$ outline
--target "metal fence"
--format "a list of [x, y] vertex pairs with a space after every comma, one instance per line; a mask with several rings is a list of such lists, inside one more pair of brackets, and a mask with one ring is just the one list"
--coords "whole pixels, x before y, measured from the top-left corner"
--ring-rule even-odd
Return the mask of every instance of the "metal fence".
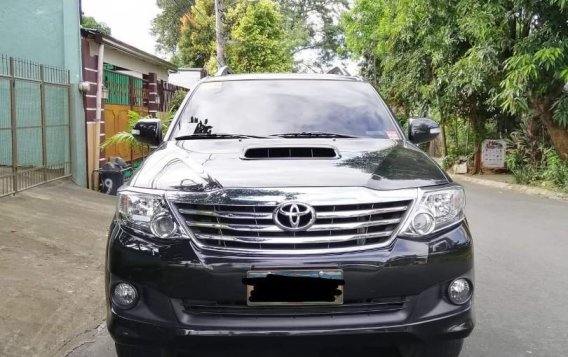
[[160, 80], [157, 85], [158, 95], [160, 99], [159, 106], [159, 111], [164, 112], [170, 110], [171, 101], [175, 94], [176, 90], [184, 90], [184, 89], [175, 85], [166, 82]]
[[10, 194], [56, 179], [69, 176], [71, 171], [70, 136], [70, 75], [68, 70], [40, 64], [27, 60], [0, 55], [0, 197]]

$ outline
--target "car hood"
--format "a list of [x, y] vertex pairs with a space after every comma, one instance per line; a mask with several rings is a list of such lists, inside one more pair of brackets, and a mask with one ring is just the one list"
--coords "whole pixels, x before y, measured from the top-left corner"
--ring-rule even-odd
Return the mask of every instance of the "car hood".
[[[411, 144], [398, 140], [355, 138], [357, 139], [244, 139], [167, 141], [151, 155], [137, 171], [128, 184], [133, 187], [153, 189], [193, 191], [198, 192], [227, 188], [314, 187], [366, 187], [379, 190], [389, 190], [438, 185], [452, 181], [441, 168], [423, 152]], [[246, 147], [286, 147], [334, 147], [339, 154], [339, 158], [325, 159], [259, 159], [249, 160], [241, 157]]]

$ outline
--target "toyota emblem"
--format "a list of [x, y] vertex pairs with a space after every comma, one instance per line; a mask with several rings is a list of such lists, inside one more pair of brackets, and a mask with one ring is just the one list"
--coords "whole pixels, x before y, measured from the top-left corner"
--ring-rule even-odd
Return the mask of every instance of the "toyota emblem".
[[287, 202], [280, 205], [274, 210], [273, 217], [275, 224], [283, 230], [292, 231], [297, 231], [306, 230], [313, 225], [316, 219], [316, 213], [313, 207], [307, 204], [296, 202]]

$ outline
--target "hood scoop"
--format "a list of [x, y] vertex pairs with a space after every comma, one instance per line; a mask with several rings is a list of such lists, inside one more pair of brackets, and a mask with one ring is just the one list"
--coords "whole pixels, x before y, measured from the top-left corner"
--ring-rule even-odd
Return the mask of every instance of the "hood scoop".
[[342, 156], [339, 153], [338, 149], [333, 146], [321, 146], [323, 145], [313, 146], [258, 146], [245, 148], [241, 156], [241, 159], [250, 160], [266, 160], [275, 159], [279, 160], [288, 159], [338, 159]]

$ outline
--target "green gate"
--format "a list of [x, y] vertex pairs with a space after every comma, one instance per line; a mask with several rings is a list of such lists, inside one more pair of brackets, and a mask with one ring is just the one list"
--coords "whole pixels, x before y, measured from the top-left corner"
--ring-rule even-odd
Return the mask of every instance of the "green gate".
[[40, 64], [31, 61], [0, 55], [0, 197], [53, 180], [71, 176], [70, 133], [70, 97], [69, 70]]

